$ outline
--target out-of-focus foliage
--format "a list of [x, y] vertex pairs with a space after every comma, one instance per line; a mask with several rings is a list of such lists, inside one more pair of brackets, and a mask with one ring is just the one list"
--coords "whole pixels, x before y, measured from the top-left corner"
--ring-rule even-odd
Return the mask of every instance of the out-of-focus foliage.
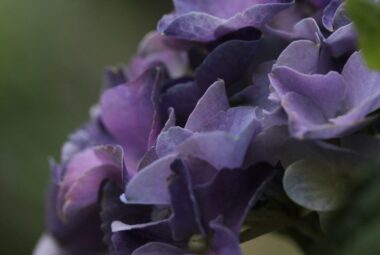
[[343, 207], [330, 219], [326, 233], [326, 237], [315, 251], [311, 255], [329, 254], [340, 255], [369, 255], [380, 254], [380, 247], [378, 243], [380, 239], [380, 193], [378, 167], [374, 168], [375, 176], [369, 178], [357, 185], [348, 197]]
[[0, 2], [0, 138], [0, 254], [29, 254], [43, 229], [43, 198], [49, 172], [48, 155], [58, 158], [60, 146], [69, 134], [88, 118], [88, 108], [97, 101], [102, 81], [102, 71], [105, 65], [125, 63], [135, 51], [138, 43], [146, 32], [153, 30], [159, 17], [170, 9], [170, 1], [83, 0], [79, 1], [69, 0], [5, 0]]
[[275, 235], [269, 234], [271, 235], [264, 235], [255, 239], [252, 241], [244, 243], [242, 245], [245, 255], [302, 255], [301, 249], [297, 247], [297, 246], [292, 240], [279, 235]]
[[380, 21], [380, 3], [375, 1], [365, 0], [349, 0], [347, 4], [347, 9], [350, 15], [354, 22], [359, 34], [359, 40], [365, 57], [369, 66], [372, 68], [380, 69], [380, 31], [379, 27]]

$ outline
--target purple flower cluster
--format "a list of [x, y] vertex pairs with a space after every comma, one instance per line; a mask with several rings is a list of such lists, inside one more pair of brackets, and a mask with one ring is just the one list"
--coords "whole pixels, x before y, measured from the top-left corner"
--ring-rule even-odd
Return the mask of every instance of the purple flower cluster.
[[286, 214], [282, 206], [270, 212], [267, 206], [279, 201], [298, 213], [301, 220], [313, 214], [321, 216], [337, 207], [347, 185], [364, 172], [362, 165], [375, 160], [380, 150], [380, 141], [372, 134], [377, 131], [376, 112], [380, 107], [380, 73], [368, 70], [357, 47], [355, 29], [345, 14], [344, 5], [341, 0], [308, 0], [293, 2], [286, 0], [173, 0], [175, 10], [162, 18], [158, 25], [158, 32], [149, 33], [142, 42], [136, 55], [127, 67], [109, 68], [105, 73], [105, 87], [98, 105], [94, 106], [90, 121], [71, 136], [62, 149], [62, 161], [59, 165], [52, 162], [52, 180], [47, 203], [47, 236], [56, 243], [47, 254], [103, 254], [108, 250], [109, 254], [126, 255], [180, 255], [184, 254], [241, 255], [240, 243], [265, 233], [289, 226], [286, 218], [276, 219], [280, 224], [258, 216], [262, 211], [278, 215]]

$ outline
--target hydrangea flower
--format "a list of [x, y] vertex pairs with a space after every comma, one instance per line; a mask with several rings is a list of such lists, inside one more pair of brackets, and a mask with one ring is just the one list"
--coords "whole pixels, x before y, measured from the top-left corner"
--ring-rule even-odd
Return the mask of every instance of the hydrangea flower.
[[47, 234], [35, 254], [61, 254], [180, 255], [184, 254], [241, 255], [240, 243], [272, 231], [289, 230], [300, 238], [318, 239], [322, 232], [320, 221], [326, 213], [337, 209], [348, 186], [366, 172], [364, 166], [378, 161], [379, 141], [368, 131], [376, 126], [377, 112], [380, 107], [380, 73], [369, 70], [361, 57], [354, 26], [345, 16], [343, 1], [301, 1], [297, 2], [264, 0], [215, 1], [175, 0], [173, 13], [164, 16], [158, 24], [158, 31], [147, 34], [129, 65], [105, 70], [104, 87], [98, 104], [93, 108], [90, 121], [71, 136], [62, 148], [61, 164], [52, 163], [52, 179], [47, 202]]

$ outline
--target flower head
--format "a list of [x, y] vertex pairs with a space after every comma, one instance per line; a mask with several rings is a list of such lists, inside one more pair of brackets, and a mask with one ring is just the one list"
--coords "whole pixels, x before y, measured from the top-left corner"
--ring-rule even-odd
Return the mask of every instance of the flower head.
[[[378, 139], [366, 134], [364, 144], [360, 143], [356, 132], [364, 133], [376, 118], [375, 112], [380, 108], [380, 73], [369, 70], [362, 59], [354, 27], [344, 14], [344, 5], [339, 1], [301, 1], [294, 3], [288, 1], [266, 0], [213, 1], [175, 0], [175, 12], [163, 17], [158, 26], [159, 33], [150, 33], [142, 42], [137, 53], [128, 66], [106, 70], [104, 90], [88, 124], [72, 135], [63, 148], [61, 165], [53, 165], [53, 180], [48, 202], [48, 230], [64, 251], [70, 254], [95, 254], [105, 251], [106, 243], [111, 252], [118, 255], [161, 254], [174, 254], [241, 255], [240, 242], [277, 229], [297, 226], [289, 224], [309, 217], [312, 211], [323, 212], [334, 210], [338, 205], [346, 186], [361, 174], [357, 170], [364, 162], [377, 161], [371, 152], [380, 150]], [[275, 215], [276, 221], [268, 222], [266, 215]]]

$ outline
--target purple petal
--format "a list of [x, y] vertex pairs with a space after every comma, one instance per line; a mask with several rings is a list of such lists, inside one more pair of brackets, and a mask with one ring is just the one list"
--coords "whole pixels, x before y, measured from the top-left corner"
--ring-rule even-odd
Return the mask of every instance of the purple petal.
[[69, 136], [69, 140], [62, 145], [61, 158], [63, 165], [70, 160], [73, 156], [87, 148], [99, 145], [106, 144], [113, 144], [115, 143], [114, 139], [110, 136], [97, 116], [94, 116], [94, 119], [89, 122]]
[[205, 121], [201, 130], [199, 131], [204, 132], [223, 131], [231, 135], [238, 137], [256, 118], [255, 112], [255, 108], [246, 106], [246, 107], [243, 106], [239, 107], [235, 107], [231, 108], [224, 112], [220, 112], [208, 120], [207, 122]]
[[160, 71], [156, 70], [149, 70], [137, 79], [126, 84], [107, 90], [103, 95], [101, 99], [101, 107], [102, 119], [107, 129], [123, 146], [126, 150], [126, 162], [128, 170], [133, 173], [137, 168], [137, 163], [147, 150], [150, 135], [153, 123], [154, 113], [155, 109], [152, 100], [153, 92], [160, 82]]
[[[178, 241], [188, 240], [193, 235], [199, 233], [206, 234], [206, 233], [202, 225], [198, 206], [193, 189], [193, 185], [189, 170], [182, 160], [177, 160], [172, 163], [172, 168], [175, 174], [169, 188], [171, 198], [171, 202], [173, 210], [173, 216], [170, 221], [170, 223], [173, 233], [173, 238]], [[197, 170], [201, 172], [201, 169]]]
[[289, 119], [289, 132], [295, 137], [302, 139], [306, 138], [311, 139], [325, 139], [343, 136], [360, 129], [367, 125], [371, 119], [356, 120], [355, 118], [349, 118], [345, 115], [334, 119], [326, 120], [316, 105], [314, 105], [311, 101], [300, 95], [295, 93], [290, 93], [283, 99], [283, 104], [286, 109]]
[[178, 78], [182, 76], [186, 73], [187, 65], [187, 57], [184, 52], [180, 53], [169, 51], [165, 51], [163, 52], [159, 52], [146, 57], [135, 57], [132, 61], [129, 66], [128, 73], [128, 77], [132, 80], [136, 79], [147, 70], [156, 67], [160, 65], [164, 65], [169, 73], [170, 77], [174, 78]]
[[[299, 21], [292, 27], [291, 31], [287, 31], [286, 28], [275, 28], [268, 26], [267, 28], [270, 33], [280, 37], [288, 41], [303, 40], [307, 40], [312, 41], [316, 43], [322, 39], [323, 39], [323, 35], [320, 30], [318, 25], [314, 18], [304, 18]], [[284, 19], [277, 18], [279, 22], [284, 22]], [[292, 14], [293, 17], [296, 14]], [[281, 26], [283, 25], [279, 24]]]
[[323, 8], [328, 5], [331, 0], [308, 0], [308, 2], [312, 3], [315, 7], [319, 8]]
[[332, 56], [337, 57], [339, 57], [347, 53], [353, 52], [353, 51], [357, 49], [357, 41], [358, 37], [353, 24], [352, 23], [341, 27], [332, 34], [326, 39], [325, 43], [328, 49]]
[[[254, 115], [250, 109], [248, 111], [243, 107], [245, 109], [233, 108], [221, 117], [215, 128], [220, 128], [225, 131], [220, 131], [201, 133], [195, 133], [190, 137], [191, 133], [183, 129], [177, 128], [168, 129], [168, 133], [164, 132], [158, 141], [157, 152], [161, 155], [169, 155], [152, 163], [138, 173], [130, 182], [127, 186], [126, 193], [127, 200], [132, 203], [141, 203], [164, 204], [168, 204], [168, 194], [167, 190], [168, 182], [167, 178], [171, 175], [169, 166], [177, 153], [181, 155], [195, 157], [206, 161], [218, 169], [229, 167], [231, 168], [238, 167], [242, 164], [247, 147], [253, 137], [259, 131], [260, 127], [259, 123], [254, 119]], [[218, 88], [218, 86], [210, 88], [208, 95], [212, 95], [213, 88]]]
[[275, 105], [274, 103], [273, 109], [267, 110], [262, 111], [262, 115], [259, 119], [261, 123], [263, 131], [274, 126], [280, 126], [287, 125], [287, 118], [286, 113], [282, 107], [276, 103]]
[[176, 121], [175, 110], [173, 108], [169, 107], [169, 115], [167, 120], [162, 130], [162, 132], [165, 132], [166, 131], [170, 128], [175, 126], [176, 125]]
[[[320, 41], [316, 43], [312, 41], [306, 40], [299, 40], [291, 43], [280, 55], [275, 63], [274, 67], [282, 66], [286, 66], [302, 73], [307, 74], [316, 74], [320, 73], [323, 74], [329, 71], [334, 68], [332, 60], [330, 55], [324, 44]], [[302, 59], [302, 61], [299, 60]]]
[[[204, 12], [209, 14], [215, 16], [222, 18], [228, 18], [234, 16], [236, 13], [244, 11], [250, 7], [259, 4], [264, 4], [268, 1], [252, 0], [236, 0], [232, 2], [228, 0], [220, 0], [216, 2], [212, 0], [197, 1], [187, 0], [174, 0], [174, 5], [177, 13], [181, 15], [182, 14], [195, 11], [196, 12]], [[228, 8], [224, 7], [228, 6]]]
[[279, 149], [289, 136], [288, 132], [287, 127], [283, 126], [274, 126], [265, 130], [257, 135], [250, 145], [247, 153], [245, 161], [244, 166], [248, 166], [259, 162], [268, 162], [274, 165], [279, 161], [279, 157], [277, 155]]
[[[146, 152], [139, 162], [138, 169], [138, 171], [146, 167], [155, 161], [159, 158], [156, 152], [156, 148], [154, 147], [152, 147]], [[126, 181], [125, 183], [127, 183]]]
[[112, 237], [113, 247], [117, 254], [128, 255], [132, 255], [135, 250], [144, 245], [151, 242], [158, 242], [169, 243], [171, 240], [171, 235], [168, 223], [168, 221], [161, 221], [157, 222], [153, 222], [144, 224], [132, 225], [125, 224], [121, 222], [113, 222], [113, 229], [115, 232]]
[[302, 10], [303, 7], [298, 4], [293, 4], [293, 5], [286, 9], [278, 13], [265, 28], [265, 32], [276, 35], [283, 39], [288, 40], [290, 39], [289, 34], [292, 38], [291, 34], [294, 29], [295, 25], [304, 19], [305, 17]]
[[270, 179], [273, 177], [274, 171], [273, 167], [265, 163], [259, 163], [247, 169], [224, 169], [220, 170], [217, 176], [212, 180], [209, 183], [197, 186], [194, 190], [196, 198], [198, 202], [200, 211], [204, 224], [206, 225], [215, 218], [221, 215], [224, 219], [223, 224], [236, 234], [240, 234], [240, 230], [247, 213], [250, 209], [257, 201], [262, 191]]
[[126, 187], [125, 194], [128, 203], [135, 204], [170, 204], [170, 196], [168, 190], [169, 178], [172, 174], [170, 166], [176, 157], [175, 155], [168, 155], [168, 156], [161, 158], [147, 166], [147, 167], [139, 171], [139, 173], [132, 178]]
[[279, 97], [282, 98], [282, 105], [287, 113], [289, 118], [289, 130], [292, 135], [299, 138], [320, 138], [324, 139], [346, 135], [363, 127], [374, 119], [365, 117], [380, 107], [380, 74], [369, 70], [363, 62], [359, 53], [354, 53], [350, 58], [343, 69], [342, 76], [334, 72], [331, 72], [325, 75], [307, 75], [301, 74], [284, 67], [275, 68], [271, 77], [272, 85]]
[[[71, 217], [68, 222], [63, 222], [59, 216], [57, 210], [57, 203], [59, 188], [60, 187], [55, 184], [50, 185], [47, 199], [46, 212], [46, 221], [47, 229], [52, 236], [56, 239], [65, 250], [71, 254], [76, 254], [82, 252], [83, 254], [88, 255], [96, 253], [105, 249], [106, 248], [101, 240], [103, 236], [99, 226], [101, 224], [99, 216], [98, 207], [88, 208], [86, 210], [82, 210], [80, 214], [76, 214], [75, 217]], [[83, 250], [83, 247], [88, 247], [85, 254]]]
[[219, 80], [212, 84], [198, 102], [195, 108], [188, 118], [185, 128], [194, 132], [200, 131], [205, 122], [220, 112], [228, 109], [229, 105], [228, 100], [225, 89], [224, 82]]
[[171, 38], [166, 37], [159, 33], [155, 31], [152, 31], [147, 34], [140, 43], [138, 49], [138, 55], [143, 56], [145, 56], [153, 54], [158, 52], [162, 52], [167, 50], [171, 50], [170, 44], [173, 39]]
[[280, 55], [275, 63], [274, 67], [284, 66], [288, 67], [305, 74], [313, 74], [318, 73], [320, 57], [320, 47], [315, 43], [311, 41], [305, 40], [301, 40], [299, 41], [295, 41], [290, 44]]
[[[335, 72], [330, 72], [325, 75], [306, 75], [295, 71], [286, 67], [279, 67], [274, 69], [270, 77], [272, 85], [275, 90], [280, 97], [284, 97], [287, 93], [292, 92], [299, 94], [311, 101], [309, 105], [313, 104], [317, 107], [324, 118], [331, 118], [336, 116], [342, 109], [342, 104], [346, 89], [345, 84], [341, 75]], [[284, 108], [287, 110], [285, 105]]]
[[[289, 131], [293, 137], [302, 138], [306, 137], [311, 138], [317, 138], [322, 135], [321, 132], [316, 131], [326, 124], [327, 126], [327, 120], [322, 113], [318, 107], [312, 101], [305, 97], [299, 94], [291, 92], [291, 93], [286, 94], [282, 101], [283, 106], [288, 115], [289, 121]], [[330, 136], [330, 133], [327, 134]]]
[[116, 221], [112, 222], [111, 229], [112, 227], [112, 232], [118, 232], [135, 230], [148, 228], [157, 226], [158, 225], [163, 225], [167, 223], [167, 220], [163, 220], [161, 221], [154, 221], [146, 223], [138, 224], [126, 224], [120, 221]]
[[120, 184], [122, 179], [123, 159], [123, 152], [121, 147], [117, 146], [101, 146], [89, 149], [88, 149], [76, 155], [68, 164], [64, 178], [61, 184], [58, 196], [59, 198], [59, 205], [63, 218], [69, 218], [80, 212], [80, 211], [96, 204], [98, 199], [98, 195], [101, 183], [106, 179], [111, 179]]
[[202, 91], [206, 91], [206, 89], [218, 79], [223, 79], [227, 86], [228, 86], [242, 79], [250, 64], [258, 44], [258, 41], [251, 41], [231, 40], [233, 41], [228, 41], [220, 45], [212, 51], [198, 68], [195, 73], [195, 80], [198, 86]]
[[360, 106], [368, 101], [373, 101], [372, 106], [367, 110], [367, 114], [368, 113], [380, 107], [380, 101], [377, 100], [380, 94], [380, 72], [371, 71], [364, 62], [359, 52], [355, 52], [349, 59], [346, 64], [342, 72], [343, 77], [347, 84], [347, 93], [345, 101], [347, 109], [351, 109]]
[[187, 40], [194, 41], [206, 42], [215, 40], [214, 32], [222, 23], [223, 25], [224, 20], [210, 15], [205, 13], [196, 12], [192, 12], [183, 15], [177, 18], [172, 15], [165, 15], [160, 21], [157, 28], [158, 31], [163, 33], [168, 36], [174, 36], [178, 38]]
[[260, 129], [258, 122], [254, 121], [238, 136], [234, 136], [225, 132], [217, 131], [206, 133], [197, 133], [195, 134], [180, 145], [177, 150], [180, 154], [199, 158], [208, 162], [216, 168], [218, 169], [227, 168], [236, 168], [242, 165], [247, 148], [251, 140]]
[[236, 104], [243, 105], [252, 106], [256, 108], [256, 111], [262, 111], [271, 110], [279, 104], [269, 99], [270, 90], [269, 86], [270, 82], [268, 76], [272, 69], [274, 61], [268, 61], [259, 65], [257, 72], [254, 73], [252, 79], [253, 85], [248, 86], [234, 95], [230, 100], [233, 104], [238, 105]]
[[229, 19], [216, 30], [215, 34], [217, 38], [224, 35], [237, 30], [241, 28], [248, 27], [252, 27], [260, 29], [264, 27], [275, 15], [285, 9], [290, 7], [293, 3], [290, 1], [273, 0], [275, 1], [263, 1], [262, 3], [258, 3], [247, 9], [243, 13], [238, 13]]
[[347, 127], [352, 126], [352, 130], [359, 130], [359, 129], [364, 127], [369, 124], [377, 118], [378, 116], [374, 115], [366, 118], [366, 117], [369, 113], [373, 112], [374, 109], [378, 109], [378, 103], [380, 99], [380, 95], [377, 95], [377, 97], [373, 97], [369, 100], [364, 101], [361, 105], [352, 109], [346, 113], [333, 119], [329, 120], [336, 125], [347, 126]]
[[129, 80], [135, 80], [146, 71], [157, 66], [162, 65], [166, 68], [171, 78], [179, 78], [185, 74], [188, 66], [188, 61], [187, 56], [185, 51], [181, 51], [174, 48], [169, 45], [174, 39], [166, 37], [156, 32], [152, 32], [147, 34], [140, 44], [137, 56], [134, 57], [128, 67], [127, 72], [127, 76]]
[[323, 35], [319, 28], [319, 27], [315, 19], [311, 18], [305, 18], [295, 24], [291, 36], [292, 40], [297, 40], [304, 39], [312, 41], [318, 43], [319, 40], [323, 39]]
[[158, 31], [164, 34], [187, 40], [202, 42], [208, 42], [213, 41], [224, 35], [242, 28], [249, 27], [261, 28], [266, 23], [277, 13], [291, 5], [290, 1], [255, 1], [241, 0], [231, 5], [231, 2], [228, 3], [229, 8], [225, 8], [225, 4], [216, 3], [208, 1], [203, 3], [199, 1], [195, 2], [177, 1], [175, 3], [176, 11], [172, 14], [164, 16], [158, 24]]
[[226, 227], [221, 224], [218, 220], [216, 220], [210, 223], [210, 227], [213, 231], [213, 237], [211, 243], [211, 249], [205, 254], [208, 255], [241, 255], [243, 254], [240, 247], [240, 242], [238, 236]]
[[165, 109], [169, 108], [173, 108], [175, 110], [176, 116], [177, 125], [184, 125], [188, 117], [193, 110], [197, 103], [201, 95], [200, 90], [193, 81], [187, 81], [183, 82], [179, 82], [169, 88], [164, 92], [162, 94], [160, 98], [161, 108]]
[[333, 30], [334, 32], [334, 21], [335, 19], [339, 8], [342, 4], [342, 0], [331, 0], [330, 2], [323, 11], [322, 22], [325, 28], [332, 32]]
[[156, 152], [158, 156], [159, 157], [163, 157], [175, 152], [177, 147], [187, 139], [193, 135], [193, 133], [192, 132], [182, 128], [178, 127], [173, 127], [168, 130], [169, 131], [163, 132], [158, 136], [156, 147]]

